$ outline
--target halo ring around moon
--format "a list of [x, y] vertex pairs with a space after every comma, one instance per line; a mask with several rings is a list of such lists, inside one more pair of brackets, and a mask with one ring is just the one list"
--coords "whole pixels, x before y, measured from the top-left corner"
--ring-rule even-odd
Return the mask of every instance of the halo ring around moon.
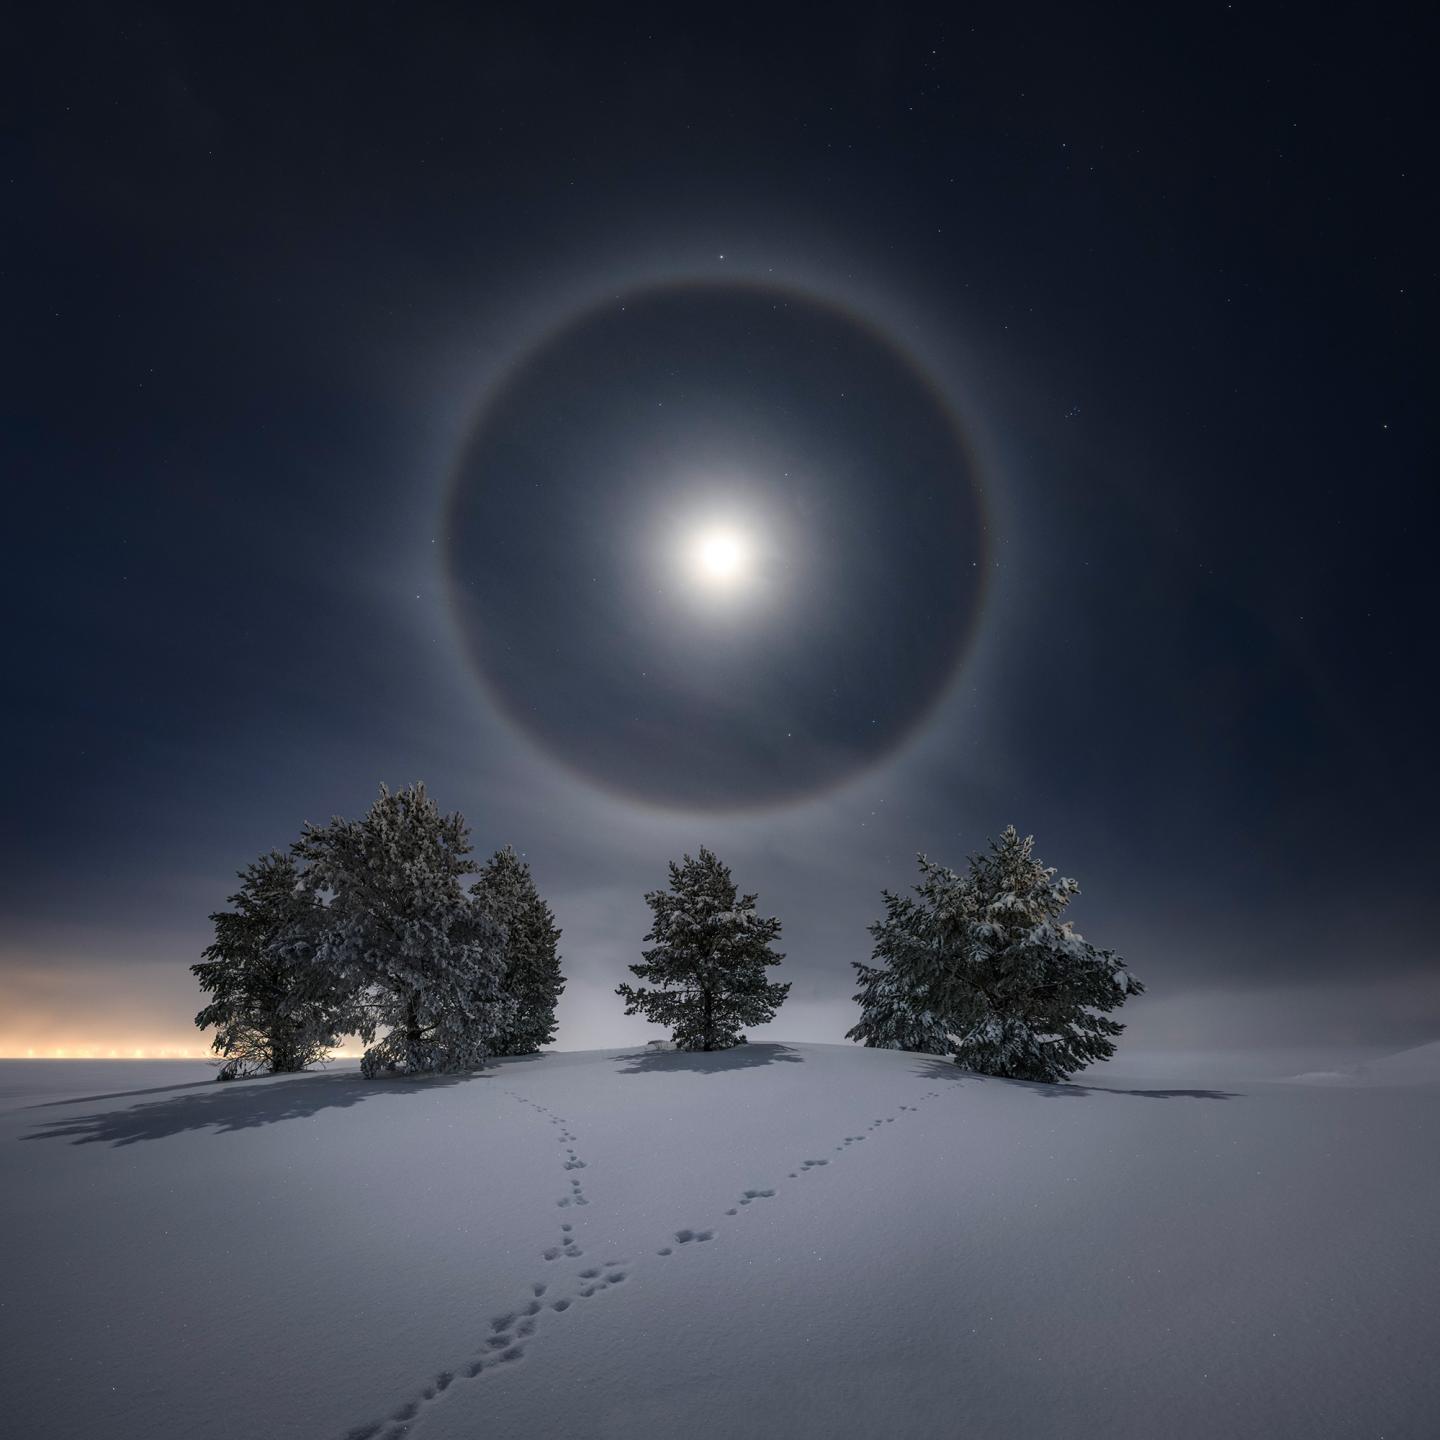
[[[758, 811], [813, 798], [885, 762], [923, 729], [961, 670], [983, 611], [989, 530], [979, 463], [952, 401], [931, 373], [872, 320], [831, 299], [795, 287], [749, 281], [684, 280], [642, 285], [573, 313], [516, 356], [483, 394], [449, 476], [441, 538], [449, 609], [478, 682], [496, 710], [548, 757], [602, 790], [663, 809], [706, 812]], [[775, 560], [773, 612], [729, 626], [691, 615], [655, 560], [661, 518], [734, 503], [766, 518], [792, 542]]]

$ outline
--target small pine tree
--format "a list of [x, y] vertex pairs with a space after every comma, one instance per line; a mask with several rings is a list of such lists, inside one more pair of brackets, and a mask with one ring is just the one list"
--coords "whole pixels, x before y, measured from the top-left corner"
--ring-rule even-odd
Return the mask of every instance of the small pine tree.
[[194, 1018], [198, 1028], [216, 1030], [211, 1048], [225, 1059], [216, 1078], [227, 1080], [258, 1074], [300, 1071], [324, 1058], [347, 1027], [345, 998], [310, 961], [319, 908], [304, 890], [294, 857], [273, 851], [240, 871], [241, 888], [228, 899], [234, 909], [210, 915], [216, 934], [201, 963], [189, 967], [212, 999]]
[[[502, 931], [461, 884], [474, 871], [468, 829], [462, 815], [442, 815], [422, 784], [394, 793], [384, 787], [364, 818], [353, 822], [338, 817], [322, 827], [308, 826], [294, 852], [305, 865], [305, 886], [325, 904], [314, 957], [340, 991], [356, 996], [357, 1031], [369, 1046], [360, 1067], [365, 1075], [459, 1071], [481, 1067], [514, 1010], [503, 994], [505, 963]], [[370, 1044], [381, 1029], [388, 1031], [377, 1043]]]
[[495, 1055], [534, 1054], [554, 1039], [556, 1003], [565, 986], [556, 945], [561, 933], [554, 923], [553, 913], [539, 895], [527, 864], [509, 847], [495, 853], [480, 872], [471, 892], [482, 909], [503, 929], [505, 961], [504, 991], [516, 1006], [514, 1015], [493, 1043]]
[[869, 983], [871, 1004], [851, 1034], [869, 1044], [885, 1043], [921, 1017], [920, 1038], [933, 1042], [938, 1026], [958, 1064], [985, 1074], [1051, 1083], [1114, 1053], [1114, 1040], [1125, 1028], [1107, 1014], [1144, 988], [1115, 953], [1096, 949], [1060, 917], [1080, 888], [1034, 858], [1032, 837], [1021, 837], [1012, 825], [981, 855], [972, 856], [964, 877], [920, 856], [921, 877], [914, 902], [886, 895], [887, 915], [872, 928], [884, 976]]
[[739, 896], [728, 867], [703, 847], [696, 858], [669, 864], [669, 889], [650, 892], [644, 898], [654, 914], [650, 932], [644, 937], [654, 945], [643, 953], [643, 962], [629, 967], [639, 979], [651, 982], [651, 988], [620, 984], [616, 992], [626, 1000], [626, 1014], [642, 1013], [653, 1023], [669, 1026], [679, 1049], [708, 1051], [728, 1048], [745, 1041], [739, 1027], [770, 1022], [789, 991], [789, 984], [768, 982], [765, 972], [784, 958], [769, 947], [781, 931], [778, 919], [755, 914], [756, 895]]

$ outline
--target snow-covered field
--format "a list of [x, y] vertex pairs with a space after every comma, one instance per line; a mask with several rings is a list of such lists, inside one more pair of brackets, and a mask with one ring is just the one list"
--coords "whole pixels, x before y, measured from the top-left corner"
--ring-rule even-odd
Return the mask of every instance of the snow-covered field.
[[135, 1440], [325, 1440], [329, 1437], [826, 1437], [1434, 1437], [1440, 1420], [1440, 1046], [1365, 1067], [1311, 1065], [1288, 1080], [1218, 1079], [1226, 1064], [1115, 1063], [1063, 1088], [982, 1079], [916, 1054], [769, 1042], [711, 1056], [605, 1050], [509, 1061], [466, 1079], [362, 1082], [353, 1070], [218, 1086], [198, 1064], [0, 1062], [0, 1431], [19, 1437], [123, 1437]]

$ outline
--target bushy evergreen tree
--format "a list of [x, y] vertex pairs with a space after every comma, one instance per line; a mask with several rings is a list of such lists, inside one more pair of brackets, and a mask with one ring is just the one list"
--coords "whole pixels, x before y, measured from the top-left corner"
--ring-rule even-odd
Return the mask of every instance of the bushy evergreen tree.
[[654, 946], [642, 952], [644, 962], [628, 967], [650, 987], [618, 986], [616, 992], [626, 1000], [626, 1014], [642, 1013], [652, 1022], [671, 1027], [673, 1040], [679, 1049], [711, 1051], [743, 1043], [740, 1027], [770, 1022], [787, 995], [789, 984], [768, 982], [765, 972], [784, 958], [770, 947], [780, 932], [780, 921], [756, 914], [756, 895], [739, 895], [728, 868], [704, 847], [696, 857], [669, 864], [669, 889], [650, 892], [645, 898], [653, 913], [651, 930], [644, 938]]
[[312, 961], [319, 909], [304, 887], [294, 857], [272, 851], [240, 872], [241, 887], [228, 901], [235, 908], [211, 915], [216, 937], [203, 953], [203, 962], [189, 967], [212, 999], [195, 1017], [196, 1026], [217, 1031], [211, 1047], [225, 1059], [217, 1078], [228, 1080], [256, 1074], [300, 1071], [323, 1058], [345, 1031], [348, 1011], [345, 994]]
[[846, 1035], [868, 1046], [938, 1054], [950, 1053], [949, 1038], [943, 1018], [938, 1013], [926, 982], [918, 977], [921, 959], [912, 952], [924, 930], [915, 900], [885, 892], [886, 917], [869, 928], [874, 940], [873, 958], [881, 963], [874, 965], [855, 962], [860, 990], [855, 997], [862, 1010], [861, 1019]]
[[1060, 917], [1080, 888], [1034, 857], [1032, 840], [1009, 827], [985, 854], [973, 856], [963, 877], [920, 856], [921, 878], [913, 899], [885, 895], [887, 916], [872, 927], [879, 969], [860, 965], [862, 1020], [849, 1034], [869, 1044], [900, 1044], [904, 1036], [926, 1042], [915, 1048], [952, 1053], [960, 1065], [990, 1075], [1054, 1082], [1093, 1062], [1110, 1058], [1123, 1026], [1107, 1014], [1144, 989], [1114, 952], [1097, 950]]
[[[514, 1005], [504, 995], [505, 956], [502, 931], [462, 885], [475, 870], [467, 826], [460, 814], [442, 815], [422, 784], [392, 794], [386, 787], [361, 821], [336, 818], [324, 826], [308, 826], [294, 851], [304, 866], [304, 885], [324, 905], [313, 957], [342, 992], [355, 996], [355, 1030], [369, 1045], [361, 1065], [363, 1074], [457, 1071], [480, 1068], [513, 1015]], [[382, 1028], [389, 1031], [378, 1043], [369, 1044]]]
[[502, 1055], [532, 1054], [554, 1039], [556, 1005], [564, 986], [557, 946], [560, 933], [550, 909], [539, 895], [527, 864], [509, 847], [496, 852], [483, 868], [471, 892], [482, 909], [504, 930], [505, 973], [502, 987], [515, 1006], [514, 1015], [494, 1041], [494, 1053]]

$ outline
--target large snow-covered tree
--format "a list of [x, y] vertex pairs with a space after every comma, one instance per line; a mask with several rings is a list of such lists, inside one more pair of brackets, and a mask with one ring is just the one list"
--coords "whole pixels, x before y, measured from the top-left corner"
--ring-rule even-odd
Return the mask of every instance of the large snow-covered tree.
[[228, 899], [233, 909], [211, 914], [215, 938], [191, 970], [212, 1000], [194, 1017], [197, 1027], [216, 1030], [211, 1048], [224, 1059], [218, 1078], [227, 1080], [256, 1074], [298, 1071], [322, 1059], [345, 1031], [349, 1007], [345, 993], [313, 962], [313, 943], [319, 914], [315, 900], [303, 887], [294, 857], [273, 851], [240, 871], [240, 889]]
[[557, 947], [560, 934], [550, 908], [539, 895], [528, 866], [509, 846], [495, 853], [481, 870], [471, 893], [484, 911], [504, 929], [505, 974], [503, 984], [505, 993], [515, 1004], [515, 1013], [494, 1041], [494, 1053], [504, 1055], [531, 1054], [553, 1041], [556, 1028], [555, 1009], [564, 984]]
[[669, 1026], [678, 1049], [716, 1051], [744, 1042], [741, 1027], [770, 1022], [787, 995], [790, 984], [768, 981], [766, 971], [784, 958], [770, 947], [782, 929], [778, 919], [756, 914], [756, 895], [739, 895], [729, 869], [710, 851], [702, 847], [697, 857], [669, 863], [669, 890], [656, 890], [644, 896], [653, 916], [642, 963], [628, 967], [646, 986], [619, 985], [616, 992], [626, 1000], [626, 1014], [641, 1013], [654, 1023]]
[[356, 1031], [369, 1045], [361, 1065], [366, 1075], [470, 1070], [482, 1066], [515, 1010], [504, 993], [505, 957], [503, 932], [463, 886], [474, 870], [468, 829], [462, 815], [443, 815], [421, 784], [393, 793], [382, 786], [377, 800], [360, 821], [337, 818], [322, 826], [308, 826], [295, 847], [308, 891], [323, 903], [323, 922], [316, 933], [315, 960], [342, 990], [356, 997]]
[[903, 1036], [927, 1042], [913, 1048], [952, 1053], [959, 1065], [987, 1074], [1038, 1081], [1057, 1081], [1090, 1063], [1109, 1058], [1124, 1027], [1107, 1014], [1144, 989], [1115, 953], [1094, 947], [1061, 917], [1080, 887], [1034, 857], [1032, 840], [1010, 827], [982, 854], [972, 856], [964, 876], [920, 856], [921, 877], [913, 899], [885, 895], [887, 915], [872, 928], [879, 971], [860, 965], [862, 1020], [850, 1034], [868, 1044], [901, 1044]]

